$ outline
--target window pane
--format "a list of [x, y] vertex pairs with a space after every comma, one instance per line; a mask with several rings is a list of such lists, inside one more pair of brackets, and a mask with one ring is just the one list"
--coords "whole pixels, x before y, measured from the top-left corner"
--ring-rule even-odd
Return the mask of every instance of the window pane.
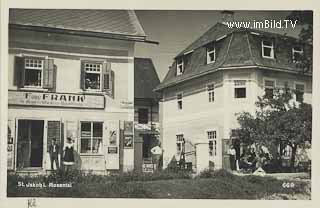
[[269, 99], [273, 98], [273, 89], [269, 88], [266, 88], [265, 90], [265, 94], [266, 98], [270, 98]]
[[234, 80], [235, 87], [236, 86], [245, 86], [246, 82], [246, 80]]
[[25, 85], [28, 86], [41, 86], [41, 72], [43, 71], [39, 70], [31, 69], [26, 69], [25, 72]]
[[235, 88], [235, 98], [245, 98], [246, 96], [246, 88]]
[[274, 87], [275, 86], [274, 81], [269, 80], [265, 80], [265, 86], [272, 87]]
[[272, 41], [263, 40], [263, 45], [266, 46], [270, 46], [271, 48], [272, 44]]
[[210, 62], [214, 62], [215, 60], [215, 52], [211, 52], [210, 54], [209, 52], [209, 60]]
[[103, 125], [101, 122], [95, 122], [97, 123], [93, 123], [93, 137], [102, 137], [102, 133]]
[[298, 91], [294, 94], [296, 94], [296, 101], [301, 102], [303, 102], [303, 97], [304, 93], [300, 91]]
[[182, 109], [182, 101], [180, 99], [178, 102], [178, 109]]
[[94, 153], [102, 153], [102, 138], [96, 138], [92, 140], [93, 144], [92, 151]]
[[85, 78], [85, 85], [86, 89], [100, 89], [100, 74], [88, 73], [86, 73]]
[[90, 138], [87, 139], [81, 138], [81, 153], [91, 153], [91, 145]]
[[271, 48], [264, 47], [263, 50], [264, 51], [263, 55], [269, 57], [271, 57]]

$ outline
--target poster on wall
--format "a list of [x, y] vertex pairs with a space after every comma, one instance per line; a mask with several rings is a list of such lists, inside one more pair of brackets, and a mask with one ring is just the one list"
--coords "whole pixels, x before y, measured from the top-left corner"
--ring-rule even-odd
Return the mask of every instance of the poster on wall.
[[124, 147], [127, 148], [133, 148], [133, 135], [125, 135], [124, 138]]
[[110, 131], [109, 144], [111, 146], [117, 146], [117, 134], [116, 130], [112, 130]]

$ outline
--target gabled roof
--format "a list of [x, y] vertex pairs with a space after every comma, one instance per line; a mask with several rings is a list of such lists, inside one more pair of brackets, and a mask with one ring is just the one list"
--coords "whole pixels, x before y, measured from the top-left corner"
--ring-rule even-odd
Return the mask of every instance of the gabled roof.
[[118, 35], [121, 36], [129, 36], [145, 38], [146, 36], [134, 12], [135, 11], [123, 10], [112, 10], [68, 9], [10, 9], [9, 14], [9, 23], [10, 25], [27, 27], [55, 29], [87, 32]]
[[134, 98], [145, 98], [152, 99], [159, 98], [159, 94], [153, 91], [153, 90], [156, 86], [160, 84], [160, 81], [152, 61], [150, 58], [134, 58]]
[[[161, 84], [154, 89], [158, 91], [162, 89], [185, 81], [191, 79], [219, 70], [230, 67], [255, 67], [266, 68], [274, 70], [292, 72], [294, 73], [301, 72], [301, 69], [295, 64], [291, 62], [291, 53], [283, 50], [288, 48], [288, 43], [299, 43], [299, 40], [293, 37], [258, 30], [248, 29], [233, 29], [221, 23], [217, 23], [190, 45], [176, 56], [175, 58], [182, 57], [187, 61], [184, 66], [184, 72], [182, 75], [176, 76], [176, 61], [174, 61]], [[261, 38], [272, 38], [276, 40], [275, 47], [275, 59], [266, 59], [261, 56]], [[215, 40], [216, 54], [216, 59], [214, 63], [206, 64], [206, 45]]]

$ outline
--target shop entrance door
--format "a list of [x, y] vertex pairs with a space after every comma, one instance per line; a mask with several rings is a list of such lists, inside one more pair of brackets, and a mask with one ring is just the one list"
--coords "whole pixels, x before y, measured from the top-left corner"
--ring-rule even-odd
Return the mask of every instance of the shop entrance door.
[[44, 120], [18, 120], [18, 125], [17, 148], [17, 169], [36, 168], [41, 168], [43, 159], [43, 142], [44, 124]]

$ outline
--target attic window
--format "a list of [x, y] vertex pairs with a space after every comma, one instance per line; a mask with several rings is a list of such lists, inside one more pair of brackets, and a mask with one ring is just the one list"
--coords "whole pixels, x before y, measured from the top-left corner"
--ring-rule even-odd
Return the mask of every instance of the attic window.
[[215, 45], [213, 41], [212, 43], [210, 43], [207, 47], [207, 64], [214, 63], [215, 61], [215, 55], [216, 57], [215, 49]]
[[274, 45], [272, 41], [264, 40], [262, 40], [262, 57], [265, 58], [272, 58], [273, 60], [274, 56]]
[[177, 64], [176, 73], [178, 77], [180, 75], [183, 74], [184, 70], [184, 65], [183, 60], [184, 59], [181, 58], [177, 59]]
[[301, 46], [295, 46], [297, 47], [293, 47], [292, 50], [292, 59], [293, 63], [300, 63], [302, 59], [303, 49]]

